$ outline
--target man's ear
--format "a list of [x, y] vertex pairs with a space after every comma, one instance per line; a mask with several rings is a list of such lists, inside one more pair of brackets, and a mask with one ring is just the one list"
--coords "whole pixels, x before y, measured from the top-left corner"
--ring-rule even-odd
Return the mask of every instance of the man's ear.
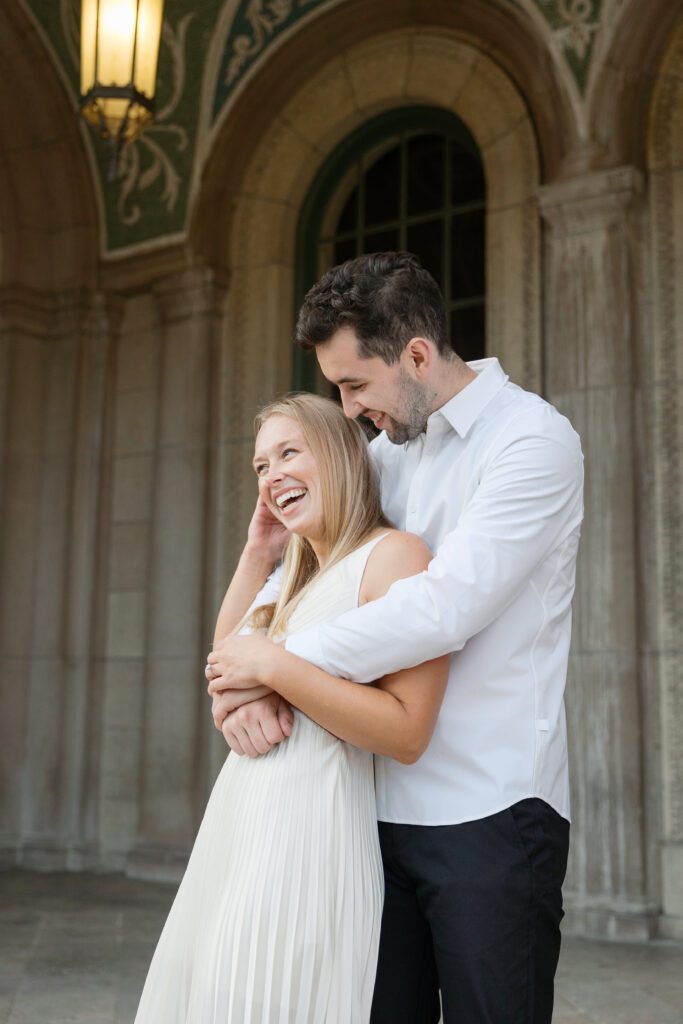
[[404, 351], [409, 365], [418, 376], [422, 377], [428, 374], [432, 367], [434, 362], [434, 348], [431, 342], [424, 338], [420, 337], [413, 337], [408, 343]]

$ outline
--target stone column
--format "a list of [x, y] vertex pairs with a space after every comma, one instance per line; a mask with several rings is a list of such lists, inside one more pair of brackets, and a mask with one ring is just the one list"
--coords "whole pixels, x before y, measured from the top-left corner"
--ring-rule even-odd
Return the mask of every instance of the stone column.
[[94, 622], [103, 420], [106, 406], [106, 370], [111, 321], [99, 293], [75, 292], [48, 295], [27, 289], [12, 289], [3, 295], [3, 331], [8, 386], [5, 419], [4, 481], [0, 557], [0, 644], [2, 660], [3, 715], [0, 730], [3, 778], [21, 781], [3, 792], [3, 818], [10, 830], [5, 842], [19, 863], [37, 868], [78, 868], [91, 865], [96, 854], [94, 820], [88, 813], [94, 790], [87, 749], [97, 741], [92, 734], [90, 676]]
[[207, 614], [207, 556], [213, 540], [207, 533], [210, 522], [211, 455], [215, 428], [216, 358], [224, 289], [209, 270], [190, 269], [169, 277], [155, 286], [162, 323], [158, 389], [158, 412], [151, 515], [146, 642], [146, 675], [144, 684], [140, 795], [137, 846], [127, 861], [129, 874], [151, 877], [176, 876], [189, 851], [203, 807], [206, 769], [206, 737], [210, 721], [203, 669], [213, 630]]
[[654, 909], [646, 881], [644, 824], [642, 698], [639, 662], [641, 627], [638, 604], [640, 587], [636, 511], [638, 472], [635, 438], [633, 349], [636, 330], [637, 283], [634, 268], [634, 225], [643, 185], [641, 173], [631, 167], [621, 167], [546, 186], [540, 190], [540, 208], [546, 224], [545, 263], [545, 394], [570, 419], [582, 437], [586, 469], [586, 511], [577, 577], [573, 639], [567, 695], [572, 785], [573, 820], [570, 870], [566, 887], [569, 929], [625, 937], [645, 937], [651, 933]]

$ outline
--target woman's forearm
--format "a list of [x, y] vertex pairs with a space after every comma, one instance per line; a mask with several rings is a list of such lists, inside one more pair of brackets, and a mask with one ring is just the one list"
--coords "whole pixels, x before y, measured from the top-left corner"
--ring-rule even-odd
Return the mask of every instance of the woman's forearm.
[[273, 567], [269, 560], [257, 550], [250, 548], [248, 544], [243, 551], [237, 567], [224, 597], [217, 619], [214, 636], [214, 645], [233, 632], [240, 623], [259, 592], [264, 585]]
[[414, 763], [422, 753], [429, 738], [422, 723], [416, 721], [405, 704], [391, 693], [371, 685], [362, 685], [333, 677], [315, 666], [289, 653], [282, 647], [268, 658], [268, 665], [260, 675], [259, 681], [275, 690], [295, 707], [335, 736], [363, 749], [390, 757], [404, 763]]

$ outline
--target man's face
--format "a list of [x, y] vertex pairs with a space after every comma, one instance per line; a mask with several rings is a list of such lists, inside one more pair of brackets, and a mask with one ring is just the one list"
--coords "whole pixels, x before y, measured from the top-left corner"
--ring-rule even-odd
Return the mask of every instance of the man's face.
[[352, 418], [362, 415], [371, 420], [377, 429], [386, 431], [388, 439], [397, 445], [416, 438], [424, 430], [430, 412], [431, 392], [417, 377], [405, 349], [399, 362], [389, 365], [379, 357], [361, 358], [357, 337], [353, 329], [346, 327], [340, 329], [326, 342], [315, 347], [321, 371], [330, 382], [338, 386], [345, 415]]

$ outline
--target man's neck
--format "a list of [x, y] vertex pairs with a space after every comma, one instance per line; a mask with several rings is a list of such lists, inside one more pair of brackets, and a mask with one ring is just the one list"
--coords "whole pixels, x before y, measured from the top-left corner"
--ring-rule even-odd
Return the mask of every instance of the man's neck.
[[434, 397], [432, 412], [435, 412], [463, 390], [476, 379], [477, 375], [464, 361], [458, 358], [450, 360], [440, 358], [435, 368]]

